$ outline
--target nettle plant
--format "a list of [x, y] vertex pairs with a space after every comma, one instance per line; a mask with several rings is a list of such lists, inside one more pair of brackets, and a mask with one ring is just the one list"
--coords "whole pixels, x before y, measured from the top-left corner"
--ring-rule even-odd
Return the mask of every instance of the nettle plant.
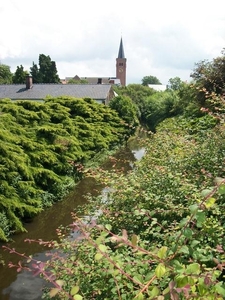
[[[35, 241], [55, 250], [48, 253], [49, 259], [45, 264], [25, 255], [17, 253], [15, 249], [8, 249], [19, 255], [32, 266], [30, 270], [43, 277], [52, 285], [45, 289], [43, 295], [45, 299], [138, 299], [173, 299], [224, 299], [225, 295], [224, 271], [225, 263], [224, 213], [225, 177], [223, 164], [225, 156], [224, 128], [206, 129], [205, 133], [190, 135], [190, 131], [180, 130], [176, 119], [169, 119], [145, 145], [146, 153], [142, 160], [136, 164], [134, 170], [126, 174], [116, 169], [116, 161], [114, 161], [115, 170], [111, 172], [100, 170], [94, 173], [86, 171], [88, 175], [97, 178], [109, 188], [109, 192], [105, 198], [90, 199], [89, 205], [80, 208], [76, 214], [72, 214], [73, 221], [70, 227], [57, 229], [59, 240], [46, 242], [41, 240]], [[20, 263], [15, 266], [19, 271], [30, 266]]]

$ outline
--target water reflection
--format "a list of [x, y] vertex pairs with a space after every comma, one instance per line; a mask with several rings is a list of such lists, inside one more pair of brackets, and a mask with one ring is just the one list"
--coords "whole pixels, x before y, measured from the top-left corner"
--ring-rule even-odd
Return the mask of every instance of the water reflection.
[[[57, 203], [37, 216], [32, 223], [26, 225], [27, 233], [23, 233], [13, 237], [13, 242], [9, 244], [10, 248], [14, 247], [19, 252], [35, 256], [35, 258], [42, 261], [46, 260], [45, 252], [46, 248], [42, 245], [35, 243], [25, 243], [23, 239], [35, 239], [40, 238], [44, 240], [52, 240], [57, 239], [56, 230], [60, 225], [67, 226], [72, 222], [71, 213], [78, 205], [84, 205], [87, 201], [87, 195], [94, 195], [92, 196], [102, 195], [103, 202], [106, 201], [109, 190], [96, 183], [94, 178], [88, 177], [80, 181], [73, 192], [61, 202]], [[0, 248], [0, 253], [5, 261], [7, 266], [0, 266], [0, 300], [41, 300], [43, 281], [41, 278], [33, 276], [30, 272], [24, 271], [18, 274], [17, 274], [15, 269], [9, 269], [7, 265], [9, 261], [16, 263], [18, 262], [18, 256], [14, 254], [9, 254], [8, 251], [3, 251]], [[118, 152], [113, 158], [108, 160], [103, 166], [104, 169], [111, 169], [112, 166], [121, 169], [123, 169], [125, 173], [133, 168], [135, 161], [139, 160], [144, 154], [144, 150], [135, 139], [129, 144]]]
[[[3, 290], [3, 296], [4, 294], [8, 294], [10, 295], [8, 299], [13, 300], [41, 300], [42, 294], [42, 289], [44, 284], [44, 280], [38, 277], [31, 276], [30, 272], [25, 271], [17, 275], [17, 278], [7, 289]], [[8, 298], [4, 298], [2, 299], [6, 299]]]

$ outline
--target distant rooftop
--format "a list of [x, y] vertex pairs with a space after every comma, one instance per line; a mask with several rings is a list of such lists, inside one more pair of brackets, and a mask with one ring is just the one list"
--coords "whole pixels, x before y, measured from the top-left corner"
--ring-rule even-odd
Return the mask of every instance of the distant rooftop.
[[165, 91], [167, 89], [167, 85], [155, 84], [148, 84], [148, 88], [149, 87], [157, 91]]

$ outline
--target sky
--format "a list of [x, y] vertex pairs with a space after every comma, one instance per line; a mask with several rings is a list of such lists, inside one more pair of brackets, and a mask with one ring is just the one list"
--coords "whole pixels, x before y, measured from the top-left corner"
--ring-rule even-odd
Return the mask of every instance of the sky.
[[162, 84], [167, 84], [170, 78], [178, 77], [187, 82], [191, 80], [190, 75], [194, 69], [196, 64], [203, 60], [211, 60], [221, 55], [221, 51], [225, 48], [225, 0], [159, 0], [155, 1], [147, 0], [131, 1], [119, 0], [108, 1], [98, 0], [82, 0], [78, 1], [72, 0], [41, 0], [37, 1], [21, 0], [9, 0], [0, 2], [0, 63], [8, 65], [13, 74], [18, 66], [22, 65], [28, 72], [33, 63], [38, 64], [39, 54], [49, 55], [52, 61], [56, 62], [58, 74], [61, 79], [77, 75], [81, 77], [116, 77], [116, 59], [118, 55], [120, 40], [122, 36], [125, 55], [127, 62], [127, 84], [135, 83], [139, 84], [145, 76], [156, 76]]

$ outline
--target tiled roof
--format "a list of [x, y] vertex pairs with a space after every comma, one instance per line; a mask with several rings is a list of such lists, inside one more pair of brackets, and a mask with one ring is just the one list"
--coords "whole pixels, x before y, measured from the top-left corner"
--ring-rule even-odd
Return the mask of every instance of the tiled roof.
[[66, 83], [70, 80], [72, 79], [77, 80], [85, 80], [89, 83], [87, 84], [96, 84], [100, 83], [99, 81], [101, 81], [101, 85], [102, 84], [108, 84], [114, 82], [114, 84], [118, 84], [118, 85], [120, 84], [120, 80], [118, 78], [114, 77], [78, 77], [77, 75], [73, 77], [66, 77], [65, 79], [65, 83]]
[[53, 97], [64, 96], [62, 95], [69, 96], [79, 98], [91, 98], [95, 100], [105, 100], [109, 94], [111, 88], [111, 84], [78, 84], [80, 85], [72, 84], [33, 84], [31, 89], [26, 89], [25, 84], [20, 84], [16, 85], [12, 84], [13, 85], [0, 85], [0, 99], [7, 98], [14, 100], [28, 100], [26, 99], [32, 100], [45, 99], [45, 97], [49, 95]]

